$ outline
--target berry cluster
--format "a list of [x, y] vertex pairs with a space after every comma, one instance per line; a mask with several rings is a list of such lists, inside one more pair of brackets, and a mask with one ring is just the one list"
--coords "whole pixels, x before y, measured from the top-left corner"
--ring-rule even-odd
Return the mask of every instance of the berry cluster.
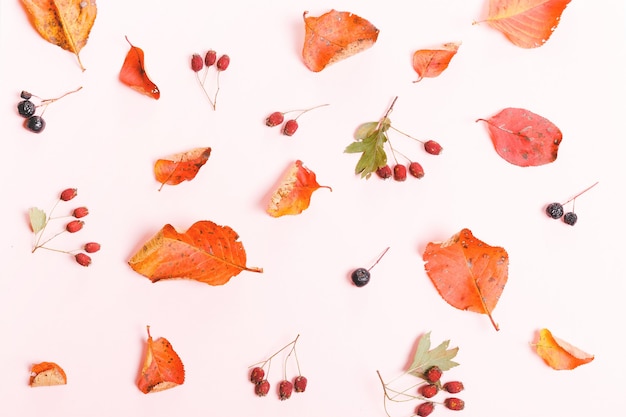
[[[421, 164], [415, 161], [412, 161], [407, 157], [393, 148], [388, 141], [394, 160], [393, 168], [388, 164], [376, 170], [376, 174], [383, 179], [387, 179], [392, 177], [396, 181], [405, 181], [407, 177], [407, 172], [412, 176], [418, 179], [423, 178], [425, 173]], [[390, 125], [389, 128], [401, 134], [419, 142], [423, 145], [424, 149], [428, 154], [435, 155], [439, 155], [443, 149], [439, 143], [433, 140], [422, 141], [396, 129], [396, 128]], [[399, 163], [396, 154], [399, 154], [409, 162], [406, 164]]]
[[449, 394], [456, 394], [460, 392], [464, 389], [463, 383], [459, 381], [449, 381], [442, 384], [441, 379], [443, 372], [436, 365], [428, 369], [424, 375], [425, 383], [418, 388], [418, 399], [420, 396], [423, 402], [418, 405], [415, 410], [415, 414], [421, 417], [425, 417], [431, 414], [437, 404], [442, 405], [451, 410], [458, 411], [464, 409], [465, 404], [462, 399], [455, 397], [446, 397], [442, 403], [436, 403], [431, 399], [441, 392], [446, 392]]
[[[563, 218], [563, 222], [567, 224], [572, 226], [576, 224], [578, 217], [574, 211], [575, 199], [599, 183], [597, 182], [592, 185], [579, 193], [564, 203], [554, 202], [547, 205], [545, 210], [547, 215], [552, 218], [555, 219]], [[572, 201], [572, 210], [565, 213], [564, 206], [566, 205]]]
[[362, 287], [368, 284], [370, 280], [371, 276], [370, 271], [373, 267], [377, 265], [378, 263], [387, 252], [391, 248], [387, 247], [378, 258], [370, 268], [366, 269], [367, 268], [360, 267], [352, 271], [351, 276], [352, 282], [358, 287]]
[[[37, 249], [43, 249], [72, 255], [77, 263], [85, 267], [90, 265], [92, 260], [89, 254], [91, 254], [99, 251], [101, 246], [96, 242], [89, 242], [84, 244], [81, 249], [70, 251], [50, 247], [46, 245], [55, 238], [64, 233], [76, 233], [82, 229], [84, 225], [83, 218], [89, 214], [88, 208], [84, 206], [77, 207], [72, 210], [70, 215], [61, 217], [52, 217], [53, 212], [60, 202], [67, 202], [73, 199], [77, 196], [77, 188], [68, 188], [62, 191], [58, 199], [47, 216], [43, 210], [34, 207], [29, 210], [29, 217], [32, 230], [36, 237], [32, 250], [33, 254]], [[70, 218], [74, 218], [66, 222], [63, 229], [50, 237], [43, 240], [45, 231], [51, 221]]]
[[[23, 91], [19, 94], [22, 99], [17, 105], [17, 109], [19, 114], [26, 119], [23, 126], [28, 130], [35, 133], [40, 133], [46, 128], [46, 123], [43, 117], [43, 114], [49, 104], [60, 99], [69, 94], [79, 91], [83, 87], [79, 87], [78, 89], [66, 93], [59, 97], [52, 99], [43, 99], [30, 93], [27, 91]], [[39, 104], [35, 104], [32, 99], [35, 98], [39, 100]], [[36, 114], [38, 109], [41, 109], [41, 113]]]
[[[217, 98], [220, 87], [219, 82], [220, 74], [228, 68], [230, 64], [230, 59], [229, 55], [223, 54], [218, 59], [216, 51], [210, 50], [205, 53], [204, 59], [201, 55], [194, 53], [191, 58], [191, 68], [195, 73], [197, 81], [214, 110], [216, 110]], [[217, 73], [215, 81], [215, 93], [212, 99], [205, 86], [206, 81], [209, 70], [214, 64]], [[199, 73], [204, 67], [204, 73], [202, 79], [200, 79]]]
[[[281, 130], [282, 133], [287, 136], [291, 136], [295, 134], [299, 126], [297, 120], [300, 116], [307, 112], [320, 107], [326, 106], [329, 104], [323, 104], [314, 107], [302, 110], [291, 110], [283, 112], [276, 111], [270, 114], [265, 120], [266, 126], [270, 127], [274, 127], [279, 125], [284, 124]], [[285, 115], [289, 113], [294, 113], [299, 112], [297, 116], [289, 119], [285, 122]]]
[[[291, 349], [285, 358], [283, 369], [283, 376], [278, 385], [278, 396], [280, 400], [285, 400], [290, 398], [293, 392], [300, 393], [306, 390], [308, 379], [301, 374], [296, 352], [296, 343], [299, 337], [299, 334], [295, 339], [277, 351], [264, 361], [258, 363], [251, 366], [251, 370], [249, 376], [250, 381], [254, 384], [254, 391], [257, 396], [262, 397], [266, 396], [269, 392], [270, 386], [268, 379], [269, 372], [272, 359], [281, 352], [290, 347]], [[293, 352], [298, 370], [298, 374], [292, 381], [287, 379], [286, 373], [287, 362]]]

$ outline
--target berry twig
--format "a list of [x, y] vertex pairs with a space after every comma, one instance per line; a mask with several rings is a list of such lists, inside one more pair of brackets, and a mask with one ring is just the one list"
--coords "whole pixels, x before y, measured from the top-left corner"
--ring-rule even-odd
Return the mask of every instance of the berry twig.
[[[218, 94], [220, 90], [220, 83], [219, 81], [221, 72], [225, 71], [230, 66], [230, 57], [225, 54], [217, 58], [216, 51], [210, 50], [206, 52], [204, 59], [198, 54], [193, 54], [191, 60], [191, 68], [195, 74], [196, 79], [200, 87], [214, 110], [216, 110]], [[209, 70], [214, 64], [217, 71], [216, 80], [216, 91], [212, 99], [205, 85]], [[198, 72], [204, 68], [204, 73], [201, 80]]]

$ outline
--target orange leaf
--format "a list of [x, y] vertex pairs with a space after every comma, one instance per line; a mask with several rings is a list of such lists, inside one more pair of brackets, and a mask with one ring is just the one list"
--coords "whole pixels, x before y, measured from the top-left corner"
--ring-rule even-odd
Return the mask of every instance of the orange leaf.
[[30, 384], [31, 387], [62, 385], [67, 384], [67, 378], [65, 372], [60, 366], [53, 362], [41, 362], [40, 364], [35, 364], [31, 367]]
[[137, 381], [138, 388], [145, 394], [153, 392], [157, 392], [175, 387], [184, 383], [185, 373], [183, 363], [168, 340], [162, 337], [154, 341], [150, 334], [150, 326], [147, 326], [147, 330], [148, 336], [143, 366]]
[[173, 155], [167, 159], [160, 159], [156, 161], [154, 168], [155, 177], [161, 184], [160, 191], [164, 184], [172, 185], [176, 185], [184, 181], [188, 181], [194, 179], [201, 167], [207, 162], [211, 152], [211, 147], [205, 148], [196, 148], [186, 152]]
[[305, 36], [302, 54], [305, 65], [313, 72], [319, 72], [329, 65], [352, 56], [369, 48], [376, 42], [379, 30], [367, 20], [348, 12], [339, 12], [334, 9], [318, 17], [307, 17], [308, 12], [304, 11]]
[[595, 357], [558, 338], [553, 336], [549, 330], [544, 328], [539, 331], [539, 337], [535, 347], [538, 355], [544, 360], [546, 364], [556, 370], [570, 370], [587, 363], [591, 362]]
[[80, 60], [79, 53], [86, 44], [92, 27], [95, 21], [97, 13], [96, 0], [22, 0], [23, 5], [33, 25], [40, 35], [47, 41], [75, 54], [81, 69], [85, 70]]
[[490, 25], [501, 32], [514, 44], [523, 48], [533, 48], [541, 46], [548, 40], [558, 24], [562, 13], [571, 0], [490, 0], [489, 11], [487, 21]]
[[130, 45], [130, 49], [127, 54], [119, 75], [120, 81], [137, 91], [158, 100], [160, 97], [160, 92], [158, 88], [149, 78], [145, 70], [144, 63], [144, 54], [143, 49], [133, 46], [126, 36], [127, 41]]
[[499, 330], [498, 326], [493, 319], [491, 314], [496, 305], [508, 279], [508, 255], [504, 248], [490, 246], [474, 237], [469, 229], [463, 229], [444, 243], [428, 243], [423, 255], [427, 274], [443, 299], [455, 308], [488, 315], [495, 329]]
[[210, 221], [197, 221], [184, 233], [178, 233], [173, 226], [167, 224], [140, 249], [129, 261], [131, 268], [154, 282], [164, 279], [184, 278], [198, 281], [213, 285], [220, 285], [224, 284], [244, 270], [255, 272], [263, 272], [260, 268], [246, 268], [246, 254], [242, 243], [238, 241], [239, 237], [234, 230], [227, 226], [220, 226]]
[[562, 133], [559, 128], [547, 119], [541, 116], [521, 108], [507, 108], [488, 119], [477, 119], [487, 123], [490, 136], [496, 151], [503, 159], [512, 164], [523, 167], [544, 165], [553, 162], [557, 158], [559, 146], [562, 140]]
[[421, 81], [424, 77], [433, 78], [439, 76], [448, 66], [451, 60], [457, 52], [457, 51], [461, 43], [447, 43], [443, 45], [443, 49], [431, 50], [419, 50], [414, 53], [413, 58], [413, 69], [418, 73], [418, 78], [415, 82]]
[[289, 168], [284, 175], [278, 187], [273, 194], [270, 199], [267, 209], [268, 214], [274, 217], [278, 217], [286, 215], [297, 215], [309, 207], [312, 193], [318, 189], [323, 187], [332, 190], [329, 186], [321, 186], [317, 183], [315, 173], [310, 170], [303, 165], [302, 161], [296, 160]]

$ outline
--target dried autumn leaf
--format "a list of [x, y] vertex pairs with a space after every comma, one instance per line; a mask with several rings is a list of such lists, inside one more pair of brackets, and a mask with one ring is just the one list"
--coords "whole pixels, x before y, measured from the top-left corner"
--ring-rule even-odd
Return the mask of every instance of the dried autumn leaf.
[[184, 278], [199, 281], [211, 285], [223, 285], [242, 271], [262, 272], [262, 268], [247, 268], [246, 263], [246, 253], [237, 233], [228, 226], [220, 226], [210, 221], [199, 221], [193, 224], [185, 233], [178, 233], [173, 226], [167, 224], [140, 249], [129, 261], [131, 268], [154, 282], [164, 279]]
[[31, 387], [49, 386], [58, 385], [63, 385], [67, 384], [67, 378], [65, 372], [60, 366], [53, 362], [40, 362], [42, 363], [35, 364], [31, 367], [30, 384]]
[[442, 371], [446, 371], [460, 364], [451, 360], [458, 354], [458, 347], [448, 349], [449, 344], [449, 340], [444, 341], [435, 348], [431, 349], [430, 331], [420, 337], [414, 356], [412, 363], [408, 371], [409, 374], [425, 379], [424, 373], [431, 367], [435, 366], [439, 367]]
[[36, 234], [40, 232], [45, 227], [47, 220], [46, 213], [42, 210], [35, 207], [29, 208], [29, 218], [32, 230]]
[[425, 78], [433, 78], [439, 76], [448, 66], [451, 60], [457, 52], [460, 45], [460, 43], [447, 43], [443, 45], [443, 49], [431, 49], [419, 50], [414, 53], [412, 64], [414, 69], [418, 75], [418, 79], [414, 82], [418, 82]]
[[563, 137], [559, 128], [547, 119], [528, 110], [519, 108], [507, 108], [488, 119], [477, 119], [487, 123], [490, 136], [496, 151], [503, 159], [512, 164], [523, 167], [544, 165], [557, 160], [559, 146]]
[[166, 159], [161, 159], [157, 160], [154, 166], [154, 171], [156, 179], [161, 183], [160, 191], [165, 184], [172, 185], [176, 185], [184, 181], [189, 181], [195, 178], [200, 168], [207, 162], [211, 152], [211, 147], [205, 148], [196, 148], [186, 152], [174, 154]]
[[502, 33], [514, 44], [523, 48], [533, 48], [541, 46], [549, 39], [559, 22], [562, 13], [571, 0], [490, 0], [487, 21], [490, 25]]
[[169, 341], [163, 337], [153, 340], [150, 334], [150, 326], [147, 326], [148, 337], [145, 351], [144, 362], [139, 376], [137, 382], [138, 388], [145, 394], [164, 390], [176, 387], [184, 383], [185, 376], [185, 372], [183, 364], [180, 358], [173, 348]]
[[334, 9], [318, 17], [308, 17], [306, 10], [303, 15], [305, 26], [305, 36], [302, 57], [307, 68], [314, 72], [319, 72], [329, 65], [348, 58], [373, 46], [377, 39], [379, 30], [367, 20], [349, 12], [339, 12]]
[[539, 337], [535, 347], [538, 355], [544, 360], [546, 364], [556, 370], [570, 370], [587, 363], [591, 362], [594, 358], [594, 356], [585, 352], [574, 346], [554, 336], [548, 329], [544, 328], [539, 331]]
[[488, 315], [495, 329], [500, 330], [492, 317], [492, 313], [506, 284], [508, 277], [508, 255], [504, 248], [491, 246], [475, 238], [469, 229], [464, 229], [443, 243], [428, 243], [423, 255], [426, 272], [442, 298], [455, 308]]
[[327, 188], [332, 191], [331, 187], [325, 186], [321, 186], [316, 182], [316, 174], [303, 165], [302, 161], [296, 160], [289, 168], [284, 175], [279, 185], [271, 197], [266, 212], [274, 217], [278, 217], [286, 215], [297, 215], [309, 207], [311, 197], [313, 192], [320, 188]]
[[85, 70], [78, 54], [86, 44], [97, 14], [96, 0], [21, 0], [33, 25], [40, 35], [47, 41], [75, 54], [81, 69]]
[[119, 75], [120, 81], [135, 90], [141, 93], [158, 100], [160, 97], [160, 92], [157, 86], [151, 81], [146, 72], [144, 64], [144, 53], [142, 49], [134, 46], [126, 36], [126, 39], [130, 46], [130, 48], [127, 54]]

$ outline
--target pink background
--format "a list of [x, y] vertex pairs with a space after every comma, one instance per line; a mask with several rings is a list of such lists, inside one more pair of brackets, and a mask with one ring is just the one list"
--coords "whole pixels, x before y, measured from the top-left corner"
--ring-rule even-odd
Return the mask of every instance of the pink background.
[[[429, 331], [434, 345], [446, 340], [459, 348], [458, 365], [445, 376], [465, 382], [466, 416], [617, 415], [623, 392], [623, 329], [625, 283], [623, 269], [623, 204], [625, 9], [623, 0], [572, 1], [550, 40], [539, 49], [520, 49], [486, 24], [471, 25], [487, 16], [487, 0], [302, 2], [101, 1], [93, 31], [80, 57], [88, 70], [81, 72], [72, 54], [46, 42], [32, 29], [18, 0], [2, 1], [0, 6], [2, 194], [0, 300], [0, 414], [10, 416], [275, 416], [384, 416], [383, 392], [375, 370], [389, 380], [402, 372], [419, 336]], [[234, 228], [246, 248], [249, 266], [264, 267], [263, 275], [244, 272], [220, 288], [184, 280], [153, 283], [130, 269], [126, 261], [167, 222], [183, 231], [200, 219]], [[496, 333], [486, 316], [454, 309], [441, 299], [425, 274], [421, 255], [428, 242], [444, 240], [467, 227], [482, 241], [506, 248], [510, 257], [509, 281], [493, 315], [502, 329]], [[366, 182], [353, 174], [358, 156], [343, 153], [358, 124], [380, 118], [395, 95], [399, 97], [391, 118], [397, 128], [421, 138], [436, 139], [445, 147], [440, 157], [429, 156], [407, 138], [393, 136], [395, 146], [422, 163], [427, 176], [400, 183], [373, 178]], [[541, 167], [522, 168], [508, 164], [495, 153], [484, 125], [474, 120], [489, 117], [506, 107], [522, 107], [549, 118], [565, 133], [557, 161]], [[304, 10], [316, 17], [333, 8], [357, 13], [381, 29], [373, 48], [314, 74], [301, 61]], [[66, 255], [44, 251], [33, 253], [26, 211], [33, 206], [49, 210], [62, 188], [78, 187], [79, 197], [58, 209], [58, 213], [83, 204], [91, 210], [82, 232], [58, 238], [58, 245], [70, 250], [91, 239], [103, 244], [89, 268], [82, 268]], [[297, 336], [300, 367], [310, 381], [307, 391], [281, 403], [274, 393], [257, 399], [247, 378], [248, 369]], [[181, 387], [145, 396], [136, 387], [148, 324], [154, 337], [167, 337], [186, 365], [186, 381]], [[322, 189], [314, 193], [310, 208], [300, 215], [273, 219], [264, 212], [267, 197], [289, 163], [300, 158], [332, 192]], [[151, 168], [158, 158], [202, 146], [212, 146], [212, 157], [194, 180], [159, 190]], [[596, 357], [594, 362], [571, 371], [553, 371], [528, 346], [542, 326]], [[231, 66], [222, 75], [217, 111], [212, 111], [189, 68], [190, 55], [211, 49], [231, 55]], [[121, 85], [117, 77], [128, 48], [124, 35], [145, 51], [147, 72], [162, 92], [158, 102]], [[415, 49], [436, 48], [449, 41], [463, 44], [443, 75], [417, 83], [410, 59]], [[47, 128], [39, 135], [26, 131], [15, 108], [22, 89], [49, 99], [81, 86], [83, 90], [53, 104], [46, 111]], [[35, 389], [27, 385], [31, 364], [54, 360], [68, 372], [67, 386]], [[300, 129], [291, 139], [263, 125], [268, 113], [309, 107], [330, 103], [299, 118]], [[599, 185], [575, 201], [579, 222], [572, 228], [543, 214], [546, 203], [564, 201], [597, 180]], [[371, 284], [357, 289], [348, 279], [352, 268], [370, 266], [386, 246], [392, 247], [372, 272]], [[410, 416], [417, 402], [391, 405], [392, 416]], [[272, 364], [271, 383], [281, 378], [281, 359]]]

